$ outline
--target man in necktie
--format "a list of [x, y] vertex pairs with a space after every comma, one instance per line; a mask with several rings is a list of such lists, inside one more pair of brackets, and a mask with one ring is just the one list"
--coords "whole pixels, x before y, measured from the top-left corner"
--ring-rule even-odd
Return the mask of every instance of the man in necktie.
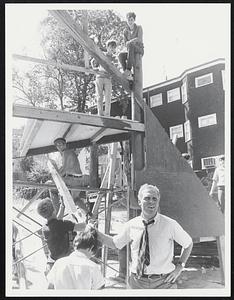
[[[131, 247], [131, 262], [129, 284], [132, 289], [166, 289], [177, 288], [176, 280], [181, 273], [190, 254], [193, 246], [192, 239], [189, 234], [185, 231], [177, 221], [159, 213], [160, 193], [158, 187], [151, 185], [145, 184], [140, 187], [138, 194], [138, 200], [142, 211], [140, 216], [135, 217], [124, 224], [122, 231], [113, 237], [109, 236], [98, 231], [98, 239], [104, 244], [111, 248], [116, 248], [121, 249], [130, 242]], [[178, 265], [173, 263], [174, 247], [174, 240], [183, 247]]]

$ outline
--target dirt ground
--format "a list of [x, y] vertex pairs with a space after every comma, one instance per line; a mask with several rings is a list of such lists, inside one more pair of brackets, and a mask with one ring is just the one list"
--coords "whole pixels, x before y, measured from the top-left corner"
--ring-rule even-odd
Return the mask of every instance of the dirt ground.
[[[188, 265], [182, 273], [178, 282], [178, 289], [221, 289], [225, 287], [221, 282], [221, 273], [219, 267], [212, 265], [206, 267], [196, 264], [196, 267]], [[43, 250], [39, 250], [24, 260], [24, 264], [26, 268], [26, 288], [30, 290], [39, 291], [46, 291], [47, 287], [46, 279], [44, 275], [44, 271], [46, 263], [46, 259]], [[127, 215], [126, 210], [119, 208], [114, 210], [112, 216], [111, 229], [111, 233], [117, 233], [121, 228], [126, 219]], [[41, 240], [33, 235], [24, 240], [22, 244], [24, 256], [28, 255], [38, 249], [42, 246]], [[108, 278], [119, 275], [117, 274], [119, 273], [108, 267], [106, 268], [106, 289], [126, 289], [126, 284], [113, 282]], [[113, 259], [108, 260], [108, 265], [118, 271], [118, 257], [116, 253]], [[99, 222], [99, 230], [102, 230], [104, 225], [104, 214], [101, 214]], [[33, 231], [38, 229], [38, 225], [29, 224], [29, 220], [25, 221], [25, 226], [30, 226], [31, 230]], [[18, 289], [19, 287], [13, 282], [13, 289]], [[28, 214], [33, 217], [33, 208]]]

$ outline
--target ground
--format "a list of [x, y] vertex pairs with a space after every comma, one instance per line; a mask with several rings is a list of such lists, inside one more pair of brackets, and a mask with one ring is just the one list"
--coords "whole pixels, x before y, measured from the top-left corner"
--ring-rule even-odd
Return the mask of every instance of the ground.
[[[22, 245], [24, 256], [26, 256], [33, 252], [36, 252], [24, 260], [24, 264], [26, 268], [26, 284], [21, 285], [21, 289], [26, 287], [28, 289], [36, 291], [42, 291], [47, 289], [47, 283], [44, 274], [46, 259], [43, 250], [35, 251], [42, 247], [41, 240], [33, 234], [30, 237], [22, 241]], [[178, 289], [221, 289], [225, 287], [221, 283], [221, 275], [219, 267], [215, 266], [210, 263], [207, 265], [196, 263], [188, 266], [182, 273], [178, 282]], [[123, 283], [117, 283], [109, 280], [110, 277], [118, 275], [118, 273], [112, 269], [119, 270], [117, 252], [116, 255], [109, 255], [108, 265], [114, 269], [107, 267], [106, 270], [106, 289], [126, 289], [126, 285]], [[116, 208], [118, 209], [113, 209], [111, 227], [111, 232], [116, 234], [126, 220], [126, 209], [122, 208]], [[29, 220], [22, 217], [21, 219], [21, 223], [28, 227], [33, 231], [35, 231], [40, 227], [36, 224], [34, 224]], [[43, 221], [35, 213], [35, 208], [30, 208], [27, 214], [35, 218], [39, 223]], [[99, 223], [100, 231], [104, 224], [103, 221], [104, 215], [101, 215]], [[29, 234], [24, 229], [24, 234]], [[18, 286], [14, 284], [14, 288], [18, 288]]]

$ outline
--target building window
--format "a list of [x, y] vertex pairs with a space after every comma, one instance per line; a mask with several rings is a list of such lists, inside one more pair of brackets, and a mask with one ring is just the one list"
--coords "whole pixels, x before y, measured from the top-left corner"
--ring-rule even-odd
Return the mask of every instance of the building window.
[[182, 103], [185, 103], [187, 100], [187, 80], [184, 80], [182, 86], [181, 87], [182, 99]]
[[201, 158], [201, 161], [202, 169], [213, 168], [217, 167], [218, 166], [218, 162], [220, 155], [216, 156], [213, 156], [209, 157]]
[[213, 83], [213, 75], [214, 74], [211, 73], [198, 77], [195, 78], [195, 86], [196, 88], [207, 85]]
[[225, 90], [225, 70], [221, 70], [222, 76], [222, 80], [223, 90]]
[[153, 107], [162, 105], [162, 93], [158, 94], [157, 94], [150, 97], [150, 107]]
[[178, 100], [180, 100], [180, 89], [179, 87], [168, 91], [167, 90], [167, 95], [168, 103]]
[[198, 126], [199, 128], [213, 125], [217, 124], [216, 113], [215, 113], [213, 114], [212, 114], [204, 116], [198, 118]]
[[177, 137], [178, 138], [183, 137], [183, 125], [181, 124], [179, 125], [178, 125], [170, 127], [170, 139], [173, 140], [173, 138]]
[[185, 142], [189, 142], [187, 141], [191, 140], [191, 129], [190, 122], [188, 119], [184, 124], [184, 128]]

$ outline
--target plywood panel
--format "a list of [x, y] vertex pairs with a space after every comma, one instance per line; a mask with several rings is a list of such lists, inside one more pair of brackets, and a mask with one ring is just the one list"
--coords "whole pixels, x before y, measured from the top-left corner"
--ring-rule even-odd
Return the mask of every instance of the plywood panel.
[[146, 106], [145, 110], [146, 162], [146, 168], [142, 171], [136, 171], [136, 185], [138, 189], [141, 185], [145, 183], [153, 184], [159, 187], [161, 194], [161, 200], [160, 207], [162, 213], [177, 220], [193, 237], [221, 236], [224, 232], [224, 219], [223, 215], [209, 196], [207, 191], [189, 165], [185, 159], [183, 159], [180, 153], [172, 143], [164, 130], [150, 109]]

